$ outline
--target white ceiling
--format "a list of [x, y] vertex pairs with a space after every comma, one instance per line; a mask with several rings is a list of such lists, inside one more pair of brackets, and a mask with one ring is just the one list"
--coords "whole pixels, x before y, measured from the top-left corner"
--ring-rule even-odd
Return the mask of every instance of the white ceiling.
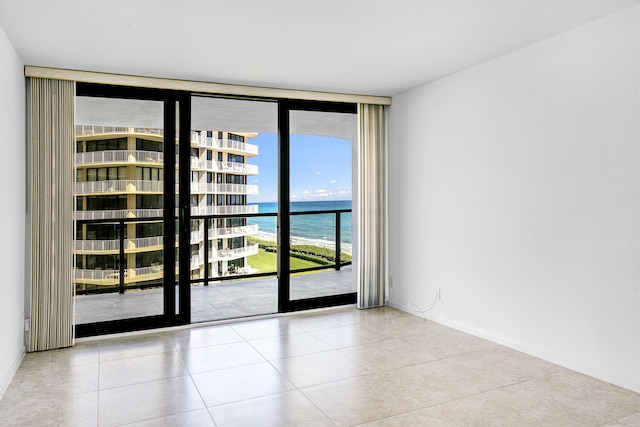
[[394, 95], [424, 83], [466, 68], [637, 4], [640, 0], [289, 0], [121, 0], [98, 1], [77, 0], [0, 0], [0, 24], [26, 65], [31, 65], [238, 84], [376, 95]]

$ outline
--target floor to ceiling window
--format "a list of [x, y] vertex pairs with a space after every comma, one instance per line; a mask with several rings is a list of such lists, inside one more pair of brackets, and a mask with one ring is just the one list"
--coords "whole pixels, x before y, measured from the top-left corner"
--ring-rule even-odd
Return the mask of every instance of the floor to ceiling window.
[[76, 329], [77, 336], [264, 314], [356, 302], [351, 269], [351, 221], [352, 155], [355, 138], [355, 105], [291, 101], [220, 98], [178, 92], [120, 88], [79, 84], [77, 93], [75, 195], [76, 199], [75, 283]]

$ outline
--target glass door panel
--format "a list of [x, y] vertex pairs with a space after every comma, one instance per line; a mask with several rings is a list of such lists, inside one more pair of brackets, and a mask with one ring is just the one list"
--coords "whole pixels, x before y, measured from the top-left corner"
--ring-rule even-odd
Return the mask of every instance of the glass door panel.
[[277, 312], [277, 285], [276, 220], [277, 208], [277, 103], [267, 102], [192, 96], [190, 157], [191, 237], [190, 243], [191, 321], [197, 322], [271, 313]]
[[302, 300], [348, 294], [354, 292], [351, 268], [352, 157], [356, 132], [356, 114], [339, 112], [291, 110], [289, 114], [289, 187], [290, 213], [289, 230], [290, 300]]
[[164, 107], [161, 101], [77, 96], [76, 101], [75, 205], [76, 236], [74, 252], [75, 260], [76, 324], [84, 324], [164, 314], [164, 225], [163, 221], [164, 203]]

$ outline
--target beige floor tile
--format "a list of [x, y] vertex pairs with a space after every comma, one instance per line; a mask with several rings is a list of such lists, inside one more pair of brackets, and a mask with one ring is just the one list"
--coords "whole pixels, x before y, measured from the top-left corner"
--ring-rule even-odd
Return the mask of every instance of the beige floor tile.
[[181, 352], [182, 357], [186, 367], [191, 374], [195, 374], [214, 370], [264, 362], [265, 360], [262, 356], [247, 343], [237, 343], [221, 345], [210, 347], [199, 348]]
[[193, 379], [207, 407], [221, 405], [238, 401], [250, 399], [267, 395], [280, 393], [294, 389], [293, 385], [282, 376], [270, 363], [260, 363], [219, 370], [193, 375]]
[[130, 358], [177, 351], [172, 340], [168, 334], [151, 334], [149, 335], [140, 335], [107, 339], [100, 341], [100, 362]]
[[169, 378], [188, 375], [179, 353], [175, 352], [163, 353], [104, 362], [100, 365], [99, 384], [100, 390]]
[[387, 372], [383, 372], [324, 384], [301, 389], [305, 396], [335, 423], [340, 426], [347, 426], [375, 420], [419, 409], [425, 406], [420, 400], [416, 398], [404, 384]]
[[464, 370], [470, 374], [482, 378], [487, 389], [509, 385], [563, 371], [564, 369], [556, 365], [511, 349], [500, 347], [492, 350], [474, 351], [447, 358], [446, 361], [458, 369]]
[[365, 367], [373, 371], [386, 371], [440, 359], [440, 355], [435, 353], [427, 346], [416, 346], [412, 342], [402, 339], [388, 339], [353, 347], [343, 348], [339, 350], [344, 354]]
[[524, 405], [531, 403], [543, 408], [548, 408], [547, 412], [565, 415], [569, 418], [584, 425], [600, 425], [640, 412], [640, 394], [615, 386], [575, 372], [564, 371], [558, 373], [513, 385], [505, 388], [505, 390], [521, 398]]
[[216, 427], [214, 422], [209, 412], [205, 409], [195, 411], [182, 413], [165, 417], [129, 424], [125, 427], [187, 427]]
[[55, 350], [51, 351], [51, 363], [56, 366], [72, 366], [97, 363], [99, 362], [99, 342], [95, 341], [90, 342], [84, 342], [78, 343], [74, 346], [69, 348]]
[[420, 402], [422, 407], [430, 406], [473, 395], [485, 391], [487, 387], [484, 381], [467, 370], [451, 365], [444, 360], [440, 360], [421, 364], [414, 365], [382, 373], [388, 380], [389, 384], [393, 384], [400, 392], [409, 394]]
[[267, 338], [249, 341], [249, 344], [253, 347], [268, 360], [273, 360], [325, 351], [332, 350], [330, 346], [312, 335], [308, 333], [300, 333], [296, 334], [284, 335], [277, 337]]
[[80, 427], [91, 426], [96, 426], [98, 422], [98, 392], [90, 392], [71, 396], [63, 393], [41, 394], [32, 392], [17, 399], [6, 399], [7, 395], [0, 402], [0, 425], [5, 426], [76, 426]]
[[358, 425], [361, 427], [397, 427], [420, 426], [447, 427], [460, 427], [460, 425], [453, 422], [444, 417], [436, 407], [430, 407], [406, 413]]
[[356, 323], [356, 324], [315, 331], [310, 333], [320, 339], [334, 348], [340, 348], [351, 347], [376, 342], [391, 338], [385, 335], [363, 323]]
[[271, 361], [273, 365], [279, 371], [292, 383], [298, 388], [302, 388], [311, 386], [364, 375], [370, 373], [370, 371], [348, 357], [337, 351], [328, 351], [326, 352], [316, 353]]
[[11, 393], [21, 396], [33, 394], [35, 390], [43, 394], [57, 394], [63, 396], [69, 396], [98, 390], [98, 381], [99, 365], [96, 363], [88, 365], [80, 365], [73, 367], [60, 367], [50, 366], [46, 369], [36, 370], [15, 377], [11, 385]]
[[638, 414], [631, 415], [612, 422], [607, 424], [603, 427], [640, 427], [640, 413], [636, 413]]
[[305, 332], [304, 330], [292, 324], [286, 318], [273, 318], [269, 319], [265, 319], [240, 322], [232, 325], [232, 328], [246, 340], [252, 340], [275, 337]]
[[360, 322], [360, 316], [357, 311], [352, 308], [338, 308], [340, 309], [331, 310], [324, 312], [316, 312], [289, 317], [288, 320], [294, 325], [299, 327], [308, 332], [354, 324]]
[[175, 345], [178, 350], [183, 350], [195, 348], [208, 347], [218, 345], [242, 342], [243, 338], [230, 326], [210, 326], [195, 328], [174, 332], [171, 336]]
[[284, 393], [209, 408], [217, 427], [225, 427], [229, 426], [238, 427], [285, 427], [289, 426], [294, 427], [302, 426], [309, 427], [329, 427], [335, 425], [325, 415], [298, 391], [292, 391]]
[[501, 425], [510, 426], [556, 426], [577, 427], [594, 426], [597, 424], [584, 424], [585, 420], [572, 419], [556, 407], [546, 405], [542, 402], [533, 402], [509, 392], [505, 389], [496, 389], [439, 405], [435, 407], [444, 417], [461, 425], [470, 426], [485, 427]]
[[113, 426], [154, 419], [205, 408], [204, 404], [197, 390], [190, 377], [186, 376], [115, 388], [99, 391], [99, 405], [98, 420], [100, 426]]

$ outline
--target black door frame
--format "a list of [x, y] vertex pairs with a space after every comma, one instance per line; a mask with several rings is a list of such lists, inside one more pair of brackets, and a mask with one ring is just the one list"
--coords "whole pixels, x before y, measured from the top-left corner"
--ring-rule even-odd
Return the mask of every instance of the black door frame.
[[[178, 212], [179, 248], [190, 248], [190, 163], [191, 97], [200, 94], [188, 92], [85, 83], [77, 82], [76, 87], [76, 96], [83, 96], [164, 101], [164, 206], [163, 213], [164, 234], [163, 262], [164, 266], [163, 289], [163, 314], [75, 325], [75, 337], [81, 337], [180, 325], [191, 323], [190, 278], [190, 250], [179, 251], [178, 266], [181, 273], [177, 282], [175, 271], [176, 248], [175, 233], [175, 213]], [[357, 104], [347, 103], [279, 99], [278, 104], [278, 177], [279, 181], [277, 225], [278, 247], [278, 312], [288, 312], [356, 303], [356, 292], [314, 298], [290, 300], [290, 264], [289, 260], [290, 246], [290, 150], [289, 115], [291, 111], [312, 111], [357, 114]], [[177, 205], [175, 195], [175, 170], [176, 166], [175, 145], [176, 131], [178, 136], [178, 185], [179, 193]], [[178, 288], [178, 309], [176, 313], [176, 284]]]
[[278, 153], [279, 157], [278, 170], [279, 177], [278, 200], [278, 219], [277, 232], [278, 240], [277, 244], [278, 250], [278, 312], [288, 312], [341, 305], [352, 304], [356, 302], [356, 292], [312, 298], [291, 300], [290, 293], [290, 220], [291, 216], [290, 203], [290, 111], [299, 111], [333, 112], [338, 113], [357, 114], [357, 105], [350, 103], [327, 102], [298, 100], [280, 100], [278, 106]]
[[[163, 101], [164, 135], [163, 139], [164, 153], [163, 220], [164, 229], [163, 260], [163, 314], [75, 325], [75, 337], [81, 337], [147, 329], [186, 324], [190, 322], [190, 312], [189, 308], [190, 286], [188, 281], [176, 281], [175, 211], [179, 211], [178, 220], [180, 230], [188, 229], [190, 217], [189, 200], [189, 183], [190, 93], [177, 91], [83, 83], [77, 82], [76, 87], [76, 96]], [[176, 158], [175, 153], [175, 141], [177, 129], [179, 141], [179, 187], [180, 191], [179, 206], [176, 206], [175, 195], [176, 184], [175, 179]], [[179, 251], [179, 271], [189, 271], [189, 251]], [[189, 233], [180, 233], [179, 245], [184, 248], [186, 234], [186, 247], [189, 247]], [[176, 285], [178, 285], [178, 312], [176, 312]]]

